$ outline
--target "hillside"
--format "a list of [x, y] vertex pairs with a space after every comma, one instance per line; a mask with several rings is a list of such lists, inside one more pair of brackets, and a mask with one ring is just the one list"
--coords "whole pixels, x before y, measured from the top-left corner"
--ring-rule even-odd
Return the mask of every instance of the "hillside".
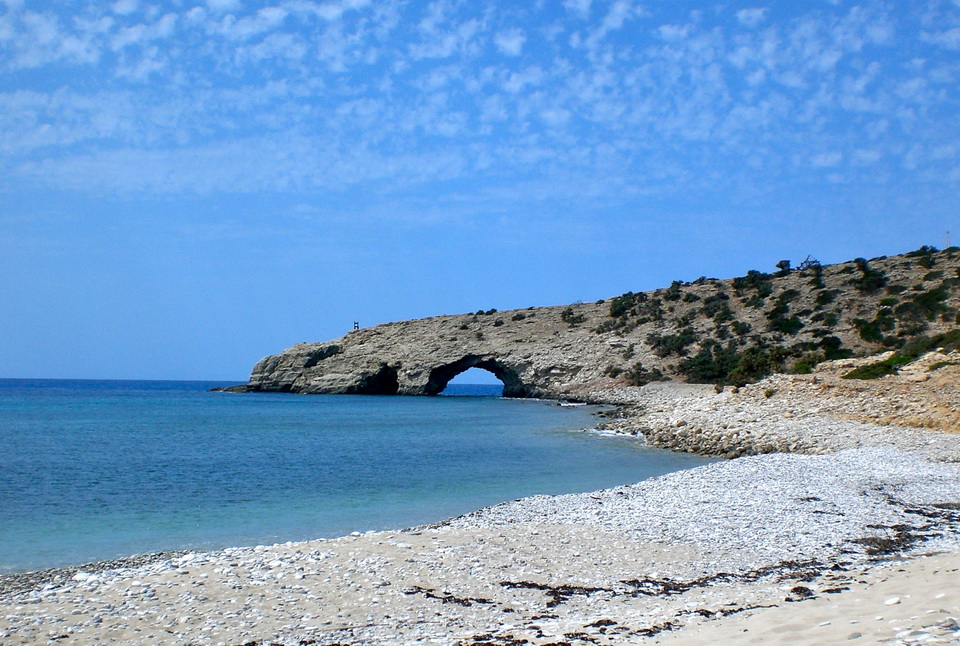
[[754, 271], [735, 279], [702, 278], [652, 291], [626, 294], [590, 303], [444, 316], [386, 324], [355, 331], [329, 343], [302, 343], [257, 362], [245, 390], [313, 393], [437, 394], [453, 376], [473, 366], [488, 369], [504, 382], [506, 396], [575, 398], [619, 385], [638, 385], [659, 379], [739, 384], [752, 382], [774, 371], [807, 372], [820, 361], [898, 349], [886, 371], [931, 347], [957, 344], [960, 325], [960, 247], [941, 251], [924, 247], [906, 254], [823, 266], [810, 259], [794, 270], [783, 264], [774, 274]]

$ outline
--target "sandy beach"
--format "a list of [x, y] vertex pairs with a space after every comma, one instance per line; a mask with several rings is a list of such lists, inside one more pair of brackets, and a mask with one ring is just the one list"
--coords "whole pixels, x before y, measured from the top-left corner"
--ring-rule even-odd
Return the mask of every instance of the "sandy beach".
[[634, 407], [605, 425], [632, 434], [700, 427], [701, 445], [712, 432], [698, 415], [744, 446], [757, 448], [757, 440], [792, 443], [794, 451], [745, 456], [601, 492], [514, 500], [431, 526], [299, 543], [154, 556], [0, 579], [0, 644], [467, 644], [880, 643], [960, 643], [960, 466], [960, 436], [953, 433], [871, 423], [825, 412], [783, 417], [806, 395], [781, 380], [777, 387], [784, 393], [775, 415], [763, 390], [716, 393], [712, 388], [665, 384], [619, 393]]

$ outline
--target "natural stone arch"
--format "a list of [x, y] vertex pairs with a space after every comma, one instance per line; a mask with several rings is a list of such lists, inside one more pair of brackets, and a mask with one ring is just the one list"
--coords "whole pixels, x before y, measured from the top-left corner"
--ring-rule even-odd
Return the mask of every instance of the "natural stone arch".
[[424, 387], [423, 392], [428, 395], [436, 395], [443, 391], [451, 379], [459, 374], [473, 367], [484, 369], [495, 375], [504, 385], [502, 393], [503, 397], [529, 397], [533, 395], [523, 383], [517, 371], [496, 358], [473, 355], [468, 355], [458, 360], [432, 368], [427, 383]]

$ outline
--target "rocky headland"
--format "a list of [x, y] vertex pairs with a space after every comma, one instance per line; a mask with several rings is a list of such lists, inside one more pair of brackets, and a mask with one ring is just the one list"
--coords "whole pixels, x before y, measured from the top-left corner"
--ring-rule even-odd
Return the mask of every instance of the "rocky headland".
[[806, 370], [820, 362], [900, 348], [910, 340], [948, 334], [960, 326], [960, 248], [938, 251], [925, 247], [907, 254], [823, 266], [809, 259], [796, 269], [783, 268], [772, 274], [753, 271], [740, 278], [721, 280], [704, 277], [692, 282], [675, 281], [667, 288], [563, 306], [469, 313], [385, 324], [354, 331], [329, 342], [299, 344], [256, 363], [248, 383], [237, 390], [309, 393], [430, 395], [440, 393], [452, 377], [471, 367], [486, 368], [503, 381], [505, 396], [586, 399], [619, 387], [666, 379], [687, 382], [740, 384], [756, 381], [769, 373]]

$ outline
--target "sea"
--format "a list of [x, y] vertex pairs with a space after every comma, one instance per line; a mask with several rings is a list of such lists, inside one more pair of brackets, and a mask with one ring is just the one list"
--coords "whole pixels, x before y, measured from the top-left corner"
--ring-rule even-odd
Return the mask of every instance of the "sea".
[[597, 424], [596, 408], [559, 406], [556, 402], [501, 398], [499, 385], [452, 385], [439, 397], [349, 396], [209, 392], [226, 383], [193, 381], [111, 381], [0, 379], [0, 573], [22, 572], [158, 551], [256, 545], [345, 535], [355, 531], [396, 529], [430, 523], [504, 501], [532, 495], [582, 492], [630, 483], [709, 462], [704, 458], [649, 448], [634, 438], [586, 432]]

